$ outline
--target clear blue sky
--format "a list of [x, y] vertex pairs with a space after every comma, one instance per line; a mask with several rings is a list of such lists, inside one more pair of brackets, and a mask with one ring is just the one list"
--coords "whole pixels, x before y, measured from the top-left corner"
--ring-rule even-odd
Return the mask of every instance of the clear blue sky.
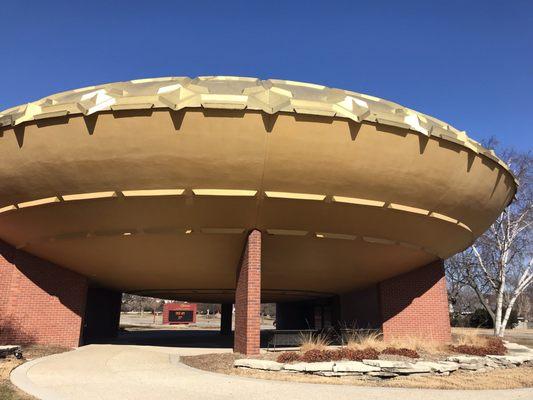
[[50, 1], [5, 1], [2, 5], [2, 60], [0, 64], [0, 109], [35, 100], [52, 93], [100, 83], [156, 76], [236, 75], [297, 80], [324, 84], [379, 96], [443, 119], [479, 140], [495, 135], [506, 145], [533, 148], [533, 1], [450, 0], [446, 1], [278, 1], [112, 1]]

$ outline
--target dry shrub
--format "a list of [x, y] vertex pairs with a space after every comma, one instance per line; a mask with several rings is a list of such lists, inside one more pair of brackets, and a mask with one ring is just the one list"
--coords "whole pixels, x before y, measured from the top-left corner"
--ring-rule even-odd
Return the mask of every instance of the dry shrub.
[[384, 354], [395, 355], [407, 357], [412, 358], [418, 358], [420, 357], [418, 353], [414, 350], [406, 348], [387, 347], [380, 353]]
[[463, 345], [468, 346], [483, 347], [488, 345], [488, 341], [489, 337], [480, 334], [480, 331], [477, 329], [473, 329], [469, 330], [463, 330], [460, 334], [454, 335], [453, 344], [457, 346], [461, 346]]
[[379, 352], [373, 348], [355, 349], [344, 347], [337, 350], [324, 350], [312, 349], [307, 351], [300, 357], [300, 361], [307, 362], [314, 362], [337, 361], [341, 360], [360, 361], [364, 359], [379, 359]]
[[505, 355], [507, 351], [501, 338], [492, 337], [494, 338], [485, 338], [484, 345], [471, 345], [463, 344], [456, 346], [453, 345], [449, 347], [451, 350], [459, 353], [477, 356], [496, 355]]
[[343, 353], [339, 350], [325, 350], [324, 352], [329, 362], [330, 361], [338, 361], [342, 360]]
[[348, 347], [345, 347], [338, 350], [340, 354], [341, 359], [344, 359], [352, 361], [361, 361], [364, 359], [378, 359], [380, 353], [375, 349], [370, 347], [362, 349], [356, 349]]
[[414, 336], [412, 337], [408, 337], [394, 338], [386, 342], [387, 347], [401, 348], [408, 349], [415, 351], [418, 353], [434, 354], [447, 353], [447, 345], [429, 338], [423, 338]]
[[330, 339], [326, 335], [320, 334], [315, 335], [310, 333], [301, 334], [300, 341], [300, 350], [305, 353], [310, 350], [326, 350], [331, 343]]
[[329, 355], [327, 351], [316, 349], [312, 349], [307, 351], [301, 356], [301, 361], [306, 362], [314, 362], [331, 361], [328, 358]]
[[300, 355], [296, 352], [282, 352], [277, 358], [277, 362], [284, 363], [288, 363], [293, 362], [300, 361]]
[[354, 350], [362, 350], [370, 348], [378, 350], [382, 350], [385, 346], [380, 333], [376, 332], [366, 332], [364, 333], [354, 332], [348, 336], [346, 348]]

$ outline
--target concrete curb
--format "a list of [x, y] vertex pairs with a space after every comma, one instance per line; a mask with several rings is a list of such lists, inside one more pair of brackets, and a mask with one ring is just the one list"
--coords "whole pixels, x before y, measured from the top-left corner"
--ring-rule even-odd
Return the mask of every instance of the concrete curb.
[[[46, 388], [35, 385], [29, 378], [27, 374], [30, 369], [35, 365], [43, 361], [59, 357], [62, 353], [58, 353], [29, 361], [15, 368], [10, 374], [10, 379], [11, 383], [24, 392], [42, 400], [69, 400], [54, 391]], [[78, 352], [78, 349], [73, 350]]]

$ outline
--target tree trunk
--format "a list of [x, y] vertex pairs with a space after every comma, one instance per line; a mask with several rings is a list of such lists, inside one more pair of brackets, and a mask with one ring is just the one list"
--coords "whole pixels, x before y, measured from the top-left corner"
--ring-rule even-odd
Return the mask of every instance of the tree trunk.
[[510, 301], [507, 307], [501, 327], [499, 336], [503, 338], [505, 331], [512, 309], [517, 298], [516, 294]]

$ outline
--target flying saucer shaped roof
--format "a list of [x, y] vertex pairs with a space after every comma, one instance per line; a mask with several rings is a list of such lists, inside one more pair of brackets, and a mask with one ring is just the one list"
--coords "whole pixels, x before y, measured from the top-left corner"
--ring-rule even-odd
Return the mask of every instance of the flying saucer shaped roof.
[[284, 301], [343, 293], [373, 284], [449, 256], [469, 246], [489, 226], [513, 198], [517, 185], [507, 166], [496, 155], [448, 124], [388, 101], [366, 95], [304, 83], [231, 77], [173, 77], [106, 84], [60, 93], [0, 113], [0, 239], [17, 248], [88, 277], [92, 282], [122, 291], [195, 301], [231, 302], [234, 297], [235, 273], [248, 232], [256, 228], [263, 233], [261, 289], [264, 301]]
[[18, 125], [25, 122], [69, 115], [81, 114], [88, 115], [103, 111], [168, 108], [175, 110], [186, 108], [240, 109], [259, 110], [269, 114], [283, 112], [345, 118], [358, 122], [367, 121], [411, 130], [427, 136], [434, 136], [463, 146], [477, 154], [490, 158], [512, 174], [507, 165], [497, 157], [493, 150], [487, 149], [476, 141], [468, 137], [465, 131], [461, 131], [440, 120], [392, 102], [365, 94], [308, 83], [275, 79], [261, 80], [256, 78], [224, 76], [202, 76], [197, 78], [181, 77], [168, 77], [143, 79], [92, 86], [51, 95], [37, 101], [11, 108], [0, 112], [0, 126]]

